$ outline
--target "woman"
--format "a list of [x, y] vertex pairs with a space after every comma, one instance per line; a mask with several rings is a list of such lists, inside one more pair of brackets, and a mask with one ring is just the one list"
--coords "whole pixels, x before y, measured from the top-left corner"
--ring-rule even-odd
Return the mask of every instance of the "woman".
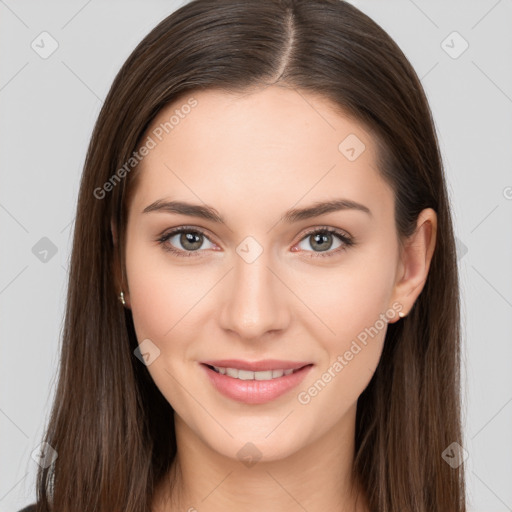
[[36, 511], [304, 510], [465, 512], [464, 466], [445, 463], [444, 450], [462, 443], [459, 395], [459, 295], [454, 236], [441, 159], [428, 103], [418, 77], [399, 48], [379, 26], [350, 4], [337, 0], [193, 0], [169, 16], [145, 37], [121, 68], [103, 105], [89, 147], [78, 200], [58, 389], [44, 440], [58, 456], [38, 471]]

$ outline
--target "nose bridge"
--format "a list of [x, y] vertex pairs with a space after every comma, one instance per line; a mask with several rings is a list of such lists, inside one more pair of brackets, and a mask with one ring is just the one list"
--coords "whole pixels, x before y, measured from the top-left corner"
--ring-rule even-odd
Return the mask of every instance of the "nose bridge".
[[287, 299], [282, 289], [282, 285], [269, 268], [272, 264], [269, 251], [264, 251], [262, 246], [251, 237], [247, 237], [237, 248], [234, 260], [234, 268], [226, 286], [226, 295], [221, 316], [222, 328], [237, 332], [241, 338], [254, 339], [261, 337], [268, 331], [281, 329], [285, 326], [287, 319]]

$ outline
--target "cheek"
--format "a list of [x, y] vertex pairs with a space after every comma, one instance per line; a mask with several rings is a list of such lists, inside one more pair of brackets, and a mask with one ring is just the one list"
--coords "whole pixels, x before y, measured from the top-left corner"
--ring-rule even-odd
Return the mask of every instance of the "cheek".
[[154, 341], [161, 348], [161, 342], [166, 334], [172, 327], [176, 321], [174, 313], [177, 309], [178, 301], [174, 291], [172, 276], [165, 267], [165, 261], [154, 248], [147, 248], [141, 243], [130, 243], [129, 237], [126, 252], [126, 269], [129, 291], [131, 312], [138, 341], [148, 338]]
[[158, 348], [159, 354], [147, 368], [155, 384], [175, 410], [186, 413], [187, 395], [176, 381], [184, 383], [185, 377], [180, 372], [187, 357], [187, 352], [191, 334], [190, 330], [194, 326], [188, 321], [194, 317], [186, 314], [204, 291], [201, 286], [194, 285], [166, 261], [166, 257], [154, 250], [149, 250], [134, 244], [133, 248], [127, 245], [126, 268], [130, 294], [130, 304], [135, 331], [139, 344], [148, 338]]
[[[323, 395], [323, 401], [335, 396], [348, 404], [356, 400], [370, 380], [378, 364], [382, 350], [388, 323], [396, 314], [390, 302], [392, 294], [395, 275], [394, 271], [396, 255], [391, 246], [378, 252], [375, 248], [358, 254], [344, 265], [325, 275], [324, 286], [316, 286], [308, 298], [308, 303], [313, 311], [318, 312], [322, 322], [313, 319], [309, 329], [314, 330], [315, 338], [321, 342], [326, 355], [319, 370], [324, 384], [336, 391], [332, 394], [328, 392]], [[307, 385], [314, 385], [320, 376], [316, 375]], [[319, 382], [317, 388], [323, 385]]]
[[[297, 396], [298, 402], [303, 405], [313, 404], [306, 409], [313, 415], [316, 410], [320, 416], [323, 411], [330, 411], [332, 421], [336, 421], [355, 403], [370, 381], [380, 360], [387, 329], [387, 320], [386, 313], [391, 311], [386, 302], [388, 294], [383, 285], [380, 290], [374, 281], [371, 286], [362, 286], [361, 280], [357, 280], [357, 287], [348, 286], [336, 295], [336, 300], [324, 306], [336, 312], [330, 315], [326, 322], [334, 333], [317, 336], [317, 340], [321, 341], [325, 354], [316, 372], [301, 387]], [[321, 326], [316, 328], [317, 333], [325, 327]]]
[[146, 247], [142, 244], [127, 244], [126, 259], [126, 268], [130, 297], [130, 304], [135, 328], [139, 341], [145, 338], [155, 339], [159, 343], [166, 347], [165, 340], [170, 339], [187, 321], [187, 313], [208, 289], [207, 283], [197, 273], [185, 272], [171, 262], [162, 248]]
[[[304, 282], [303, 286], [308, 286], [308, 305], [316, 312], [324, 324], [323, 328], [327, 335], [321, 337], [327, 340], [331, 349], [342, 350], [348, 341], [371, 327], [391, 306], [390, 299], [392, 295], [395, 276], [395, 256], [391, 248], [386, 253], [370, 250], [357, 253], [337, 268], [323, 274], [321, 283], [314, 283], [314, 279]], [[319, 321], [317, 331], [323, 326]], [[307, 288], [303, 288], [303, 293], [307, 292]]]

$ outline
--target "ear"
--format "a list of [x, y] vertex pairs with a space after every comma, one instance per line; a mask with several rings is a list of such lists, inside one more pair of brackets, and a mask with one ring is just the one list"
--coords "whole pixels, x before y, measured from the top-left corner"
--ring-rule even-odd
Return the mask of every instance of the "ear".
[[125, 303], [125, 307], [130, 308], [129, 294], [127, 285], [122, 278], [122, 274], [119, 262], [120, 262], [120, 250], [118, 242], [117, 234], [117, 230], [115, 225], [113, 221], [111, 221], [111, 230], [114, 248], [114, 254], [113, 271], [117, 296], [119, 298], [120, 291], [123, 291], [124, 295]]
[[[423, 209], [418, 217], [415, 231], [410, 237], [406, 239], [402, 248], [397, 268], [396, 279], [393, 294], [394, 301], [401, 303], [403, 307], [401, 311], [406, 315], [413, 305], [423, 288], [427, 278], [436, 243], [437, 229], [437, 213], [431, 208]], [[393, 323], [392, 319], [389, 323]]]

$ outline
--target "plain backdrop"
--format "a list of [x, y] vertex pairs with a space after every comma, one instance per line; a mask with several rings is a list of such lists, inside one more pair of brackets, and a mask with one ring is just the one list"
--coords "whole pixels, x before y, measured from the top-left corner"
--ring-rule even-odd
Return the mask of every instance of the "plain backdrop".
[[[37, 465], [30, 455], [39, 445], [53, 396], [58, 361], [71, 242], [79, 180], [92, 128], [115, 74], [138, 42], [162, 19], [184, 3], [160, 0], [106, 0], [28, 1], [0, 0], [0, 315], [0, 512], [14, 511], [35, 500], [35, 476]], [[398, 43], [415, 68], [427, 92], [439, 136], [453, 208], [462, 291], [464, 424], [469, 511], [503, 512], [512, 510], [512, 184], [512, 0], [392, 0], [357, 0], [353, 3], [380, 24]]]

